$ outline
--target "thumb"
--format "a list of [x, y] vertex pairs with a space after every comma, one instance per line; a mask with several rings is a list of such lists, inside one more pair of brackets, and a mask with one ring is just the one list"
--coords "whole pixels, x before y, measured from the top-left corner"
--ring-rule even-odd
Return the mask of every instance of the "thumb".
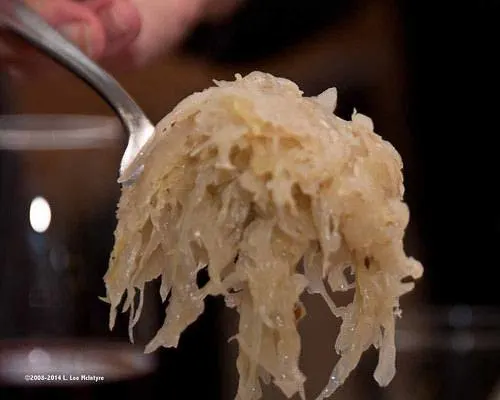
[[104, 30], [106, 38], [103, 56], [106, 57], [114, 55], [123, 50], [133, 42], [139, 34], [141, 27], [141, 16], [135, 5], [130, 0], [90, 0], [84, 4], [97, 15]]

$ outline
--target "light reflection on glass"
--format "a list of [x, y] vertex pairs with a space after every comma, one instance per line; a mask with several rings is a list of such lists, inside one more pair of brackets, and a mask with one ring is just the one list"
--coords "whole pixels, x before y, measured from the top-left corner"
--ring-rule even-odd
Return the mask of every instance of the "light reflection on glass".
[[29, 213], [29, 217], [30, 225], [34, 231], [38, 233], [42, 233], [46, 232], [50, 225], [51, 219], [51, 210], [50, 206], [48, 202], [44, 197], [38, 196], [31, 201]]

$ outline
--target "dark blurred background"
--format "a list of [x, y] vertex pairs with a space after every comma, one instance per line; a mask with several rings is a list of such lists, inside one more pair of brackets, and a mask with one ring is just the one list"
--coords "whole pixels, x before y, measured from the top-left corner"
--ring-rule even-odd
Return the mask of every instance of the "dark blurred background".
[[[304, 1], [288, 0], [247, 0], [236, 14], [225, 20], [197, 27], [180, 49], [142, 71], [118, 74], [118, 78], [156, 122], [186, 95], [209, 86], [212, 79], [231, 79], [234, 74], [262, 70], [294, 80], [310, 96], [334, 85], [339, 89], [338, 114], [348, 119], [355, 108], [373, 118], [376, 131], [398, 148], [405, 163], [406, 196], [412, 215], [406, 243], [408, 252], [425, 263], [425, 276], [408, 302], [437, 306], [470, 305], [498, 309], [500, 298], [495, 271], [499, 268], [497, 253], [500, 225], [496, 194], [498, 175], [498, 78], [499, 3], [495, 0], [457, 1], [355, 0]], [[215, 300], [209, 304], [209, 312], [189, 330], [181, 342], [181, 350], [163, 351], [160, 369], [150, 383], [164, 395], [171, 393], [173, 398], [227, 398], [226, 353], [219, 350], [227, 338], [220, 302]], [[5, 82], [2, 99], [3, 112], [46, 113], [111, 114], [105, 104], [83, 85], [62, 70], [54, 80], [37, 80], [23, 86], [11, 81]], [[112, 233], [113, 221], [100, 222], [106, 235]], [[448, 399], [487, 398], [454, 393]], [[2, 186], [7, 180], [6, 161], [2, 160]], [[321, 335], [319, 325], [308, 329], [309, 335]], [[100, 258], [105, 261], [107, 248], [103, 248]]]

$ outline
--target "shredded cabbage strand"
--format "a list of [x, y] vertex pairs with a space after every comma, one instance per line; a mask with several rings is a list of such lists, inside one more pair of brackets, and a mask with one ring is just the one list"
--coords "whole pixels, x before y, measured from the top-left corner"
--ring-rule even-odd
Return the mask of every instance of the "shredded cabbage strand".
[[[237, 400], [255, 400], [261, 398], [260, 380], [271, 381], [288, 397], [298, 393], [304, 398], [305, 376], [299, 368], [301, 342], [297, 327], [304, 312], [299, 298], [307, 291], [323, 297], [334, 315], [343, 319], [335, 348], [340, 357], [318, 400], [328, 397], [342, 384], [358, 363], [364, 351], [372, 345], [379, 349], [379, 362], [373, 376], [381, 386], [388, 385], [395, 373], [395, 323], [399, 313], [399, 298], [414, 288], [413, 280], [422, 276], [422, 266], [404, 252], [403, 239], [410, 213], [403, 199], [402, 161], [396, 150], [374, 132], [372, 120], [356, 112], [348, 122], [333, 114], [338, 96], [333, 88], [316, 97], [306, 98], [293, 82], [256, 71], [230, 82], [216, 82], [216, 86], [186, 98], [160, 122], [154, 136], [137, 162], [145, 167], [133, 186], [123, 187], [117, 213], [118, 223], [109, 269], [104, 278], [110, 307], [110, 326], [112, 330], [118, 308], [130, 313], [130, 335], [140, 316], [145, 282], [161, 278], [161, 298], [167, 304], [164, 324], [145, 349], [149, 353], [160, 347], [176, 347], [184, 330], [201, 315], [206, 296], [224, 296], [227, 305], [239, 312], [239, 328], [234, 337], [239, 346], [237, 366], [240, 375]], [[327, 292], [343, 292], [354, 290], [352, 302], [346, 307], [337, 306]], [[204, 268], [208, 268], [209, 282], [201, 288], [197, 283], [197, 273]]]

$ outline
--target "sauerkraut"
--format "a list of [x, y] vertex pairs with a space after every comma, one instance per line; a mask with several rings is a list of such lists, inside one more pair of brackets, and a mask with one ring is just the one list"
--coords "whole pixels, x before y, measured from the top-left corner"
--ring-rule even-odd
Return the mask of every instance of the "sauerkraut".
[[[164, 324], [146, 347], [148, 353], [162, 346], [176, 347], [183, 332], [204, 311], [204, 298], [223, 295], [227, 305], [239, 312], [239, 328], [234, 337], [239, 347], [237, 366], [239, 377], [237, 399], [252, 400], [261, 398], [260, 380], [274, 382], [288, 398], [297, 393], [304, 397], [305, 376], [298, 366], [302, 347], [297, 325], [304, 312], [300, 297], [306, 292], [320, 294], [342, 323], [335, 347], [339, 359], [318, 399], [329, 397], [345, 380], [358, 363], [364, 351], [372, 345], [379, 349], [379, 362], [373, 376], [380, 385], [388, 385], [395, 373], [395, 323], [400, 314], [399, 298], [414, 288], [414, 282], [423, 272], [421, 264], [404, 253], [403, 238], [409, 219], [409, 210], [403, 199], [402, 160], [395, 149], [374, 132], [372, 120], [356, 112], [349, 122], [334, 115], [337, 98], [336, 89], [330, 89], [316, 97], [306, 97], [293, 82], [267, 74], [255, 72], [230, 82], [216, 82], [215, 86], [185, 99], [159, 123], [155, 134], [134, 165], [144, 167], [133, 185], [123, 187], [117, 213], [118, 223], [115, 234], [115, 245], [105, 279], [112, 329], [118, 308], [130, 313], [130, 333], [140, 317], [146, 283], [161, 277], [161, 298], [167, 304]], [[346, 306], [336, 306], [330, 293], [353, 291], [352, 303]], [[197, 284], [198, 271], [208, 269], [209, 281], [203, 287]]]

